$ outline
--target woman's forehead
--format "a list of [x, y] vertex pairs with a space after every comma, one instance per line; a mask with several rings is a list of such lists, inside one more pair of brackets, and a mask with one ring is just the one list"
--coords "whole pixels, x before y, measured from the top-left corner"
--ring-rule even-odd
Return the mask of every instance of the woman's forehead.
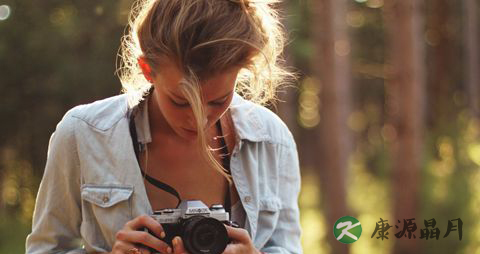
[[[204, 81], [200, 82], [203, 97], [208, 100], [211, 100], [219, 98], [233, 90], [235, 86], [235, 82], [240, 68], [232, 68], [222, 72], [216, 73]], [[161, 85], [172, 95], [178, 98], [184, 98], [181, 87], [182, 83], [184, 83], [185, 76], [177, 67], [169, 65], [171, 66], [164, 66], [159, 74], [161, 82], [159, 85]]]

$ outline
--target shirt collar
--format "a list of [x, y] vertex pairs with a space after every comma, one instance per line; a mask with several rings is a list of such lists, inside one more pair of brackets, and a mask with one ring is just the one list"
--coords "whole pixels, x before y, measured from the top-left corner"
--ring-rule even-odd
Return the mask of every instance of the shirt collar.
[[148, 111], [148, 105], [147, 101], [149, 97], [146, 97], [145, 99], [134, 108], [134, 113], [137, 136], [138, 142], [142, 144], [150, 143], [152, 140], [151, 136], [149, 120]]
[[232, 118], [237, 136], [241, 140], [248, 140], [254, 142], [258, 142], [268, 140], [270, 136], [267, 131], [263, 121], [261, 120], [260, 113], [260, 106], [250, 101], [246, 100], [236, 93], [235, 92], [230, 108]]

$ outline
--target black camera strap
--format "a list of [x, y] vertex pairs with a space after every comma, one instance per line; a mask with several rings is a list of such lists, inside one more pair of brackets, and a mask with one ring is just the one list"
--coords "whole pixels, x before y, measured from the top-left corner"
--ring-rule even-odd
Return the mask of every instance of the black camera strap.
[[180, 204], [181, 200], [179, 193], [172, 187], [171, 186], [156, 179], [150, 176], [143, 171], [140, 162], [140, 145], [138, 141], [138, 138], [134, 118], [133, 116], [130, 120], [129, 127], [133, 146], [138, 164], [143, 177], [150, 183], [159, 188], [175, 196], [178, 200], [177, 206]]
[[[162, 190], [167, 192], [175, 196], [178, 200], [177, 207], [181, 202], [181, 198], [178, 192], [173, 187], [154, 178], [145, 173], [142, 169], [140, 162], [140, 145], [138, 139], [134, 117], [132, 116], [129, 123], [129, 128], [134, 150], [140, 170], [145, 179], [151, 184]], [[228, 174], [231, 175], [230, 164], [230, 160], [228, 152], [228, 148], [225, 141], [222, 130], [221, 124], [219, 119], [216, 124], [217, 129], [220, 134], [220, 141], [222, 148], [223, 155], [222, 156], [222, 163]], [[225, 201], [225, 209], [230, 215], [231, 213], [230, 183], [227, 186]]]

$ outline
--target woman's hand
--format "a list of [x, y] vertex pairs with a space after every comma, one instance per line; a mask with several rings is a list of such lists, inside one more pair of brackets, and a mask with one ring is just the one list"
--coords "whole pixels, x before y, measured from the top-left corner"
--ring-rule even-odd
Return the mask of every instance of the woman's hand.
[[248, 233], [245, 229], [240, 228], [236, 228], [228, 226], [225, 226], [227, 230], [228, 235], [232, 242], [229, 244], [223, 253], [224, 254], [246, 253], [251, 254], [260, 254], [261, 252], [257, 250], [254, 246], [252, 241]]
[[[238, 253], [247, 254], [258, 254], [262, 253], [255, 248], [251, 239], [248, 233], [245, 229], [238, 228], [234, 228], [229, 226], [225, 226], [227, 230], [228, 235], [232, 242], [229, 244], [227, 246], [223, 253], [224, 254], [234, 254]], [[172, 241], [174, 254], [188, 254], [184, 247], [183, 243], [180, 237], [176, 236]]]
[[[141, 215], [126, 223], [123, 229], [117, 232], [116, 236], [116, 240], [113, 246], [111, 254], [138, 254], [136, 253], [146, 254], [150, 254], [148, 247], [152, 248], [162, 253], [172, 253], [172, 249], [164, 242], [159, 240], [166, 236], [161, 225], [155, 220], [149, 216], [145, 215]], [[143, 228], [147, 228], [153, 235], [144, 231], [138, 231]]]

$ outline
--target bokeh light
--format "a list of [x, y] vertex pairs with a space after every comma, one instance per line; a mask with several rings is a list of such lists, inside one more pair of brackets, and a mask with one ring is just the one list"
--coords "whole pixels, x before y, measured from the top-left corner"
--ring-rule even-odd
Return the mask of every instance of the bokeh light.
[[368, 0], [366, 4], [368, 7], [373, 8], [382, 8], [384, 5], [384, 1], [382, 0]]
[[357, 28], [361, 27], [365, 24], [366, 18], [364, 14], [362, 12], [358, 11], [349, 11], [347, 14], [347, 16], [346, 20], [348, 25], [352, 27]]
[[302, 245], [305, 253], [330, 253], [331, 248], [326, 240], [327, 234], [332, 232], [325, 230], [327, 228], [327, 222], [324, 214], [320, 209], [322, 200], [321, 199], [320, 186], [316, 180], [316, 176], [309, 170], [303, 170], [303, 172], [311, 172], [309, 173], [303, 173], [302, 180], [302, 190], [299, 198], [299, 202], [301, 214], [302, 238]]
[[319, 124], [320, 120], [320, 103], [319, 94], [320, 89], [317, 81], [309, 77], [304, 80], [301, 86], [301, 91], [299, 97], [299, 109], [298, 120], [300, 125], [305, 128], [313, 128]]
[[10, 12], [10, 7], [7, 5], [1, 5], [0, 8], [0, 21], [2, 21], [8, 19], [10, 15], [11, 11]]

